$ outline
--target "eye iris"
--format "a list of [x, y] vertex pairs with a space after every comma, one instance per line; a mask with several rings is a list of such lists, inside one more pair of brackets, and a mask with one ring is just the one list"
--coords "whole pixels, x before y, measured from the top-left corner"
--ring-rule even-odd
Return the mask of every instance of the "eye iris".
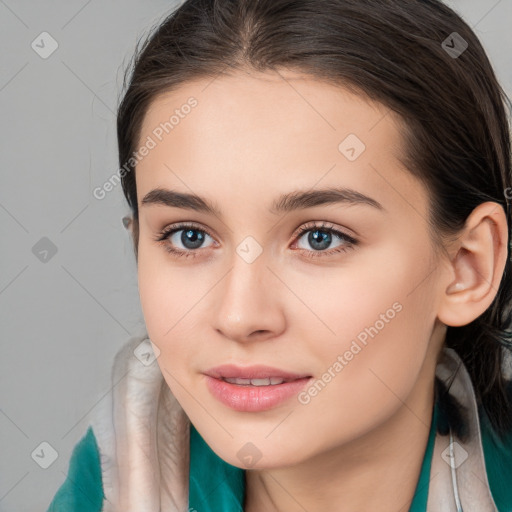
[[[331, 241], [331, 234], [328, 232], [316, 229], [318, 230], [311, 231], [308, 238], [308, 242], [312, 245], [311, 246], [319, 250], [326, 249], [330, 245]], [[320, 247], [314, 247], [317, 242], [320, 237], [320, 244], [325, 244]], [[318, 235], [320, 232], [320, 236]]]
[[[183, 230], [181, 238], [181, 241], [186, 248], [193, 249], [198, 248], [204, 240], [204, 235], [200, 231], [193, 229]], [[192, 246], [188, 246], [186, 245], [192, 242]]]

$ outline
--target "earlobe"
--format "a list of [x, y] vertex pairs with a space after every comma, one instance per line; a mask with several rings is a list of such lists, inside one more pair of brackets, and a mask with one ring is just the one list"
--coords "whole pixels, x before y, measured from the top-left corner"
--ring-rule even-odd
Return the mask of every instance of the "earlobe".
[[455, 255], [448, 265], [449, 273], [442, 294], [438, 315], [439, 320], [449, 326], [458, 326], [467, 325], [483, 313], [492, 303], [498, 291], [505, 267], [507, 256], [508, 226], [505, 212], [499, 203], [485, 202], [475, 208], [466, 221], [465, 227], [455, 243]]

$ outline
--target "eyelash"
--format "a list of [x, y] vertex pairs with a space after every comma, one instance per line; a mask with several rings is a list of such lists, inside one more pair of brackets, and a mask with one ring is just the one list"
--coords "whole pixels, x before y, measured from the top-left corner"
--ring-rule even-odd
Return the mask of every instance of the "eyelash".
[[[320, 224], [314, 223], [303, 225], [293, 239], [300, 239], [303, 234], [313, 230], [325, 232], [333, 234], [343, 240], [345, 244], [329, 251], [309, 251], [301, 248], [301, 251], [306, 251], [306, 257], [311, 258], [325, 257], [330, 256], [336, 253], [341, 253], [353, 248], [359, 243], [356, 239], [336, 229], [331, 225], [324, 222]], [[158, 233], [154, 240], [164, 245], [166, 251], [177, 257], [196, 257], [199, 250], [189, 250], [185, 251], [174, 248], [169, 244], [168, 238], [175, 233], [182, 230], [195, 230], [199, 232], [204, 233], [214, 239], [213, 235], [209, 231], [194, 224], [186, 223], [180, 223], [164, 229]]]

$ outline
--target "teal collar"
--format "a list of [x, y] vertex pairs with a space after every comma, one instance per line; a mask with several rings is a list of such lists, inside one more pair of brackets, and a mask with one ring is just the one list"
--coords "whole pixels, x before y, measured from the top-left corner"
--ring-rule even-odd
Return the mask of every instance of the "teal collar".
[[[189, 484], [189, 510], [205, 512], [243, 512], [243, 506], [245, 495], [245, 470], [235, 467], [224, 461], [214, 453], [197, 431], [194, 426], [190, 423], [190, 461]], [[408, 512], [426, 512], [430, 475], [431, 463], [439, 411], [436, 402], [433, 413], [430, 432], [414, 497]]]

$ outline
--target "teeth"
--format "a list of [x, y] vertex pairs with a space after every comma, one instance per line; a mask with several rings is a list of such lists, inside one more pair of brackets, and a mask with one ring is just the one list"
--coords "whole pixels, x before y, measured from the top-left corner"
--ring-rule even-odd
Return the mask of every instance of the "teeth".
[[272, 385], [276, 385], [285, 382], [285, 379], [280, 378], [276, 377], [270, 378], [253, 379], [231, 378], [224, 378], [225, 381], [233, 384], [244, 385], [263, 386]]

